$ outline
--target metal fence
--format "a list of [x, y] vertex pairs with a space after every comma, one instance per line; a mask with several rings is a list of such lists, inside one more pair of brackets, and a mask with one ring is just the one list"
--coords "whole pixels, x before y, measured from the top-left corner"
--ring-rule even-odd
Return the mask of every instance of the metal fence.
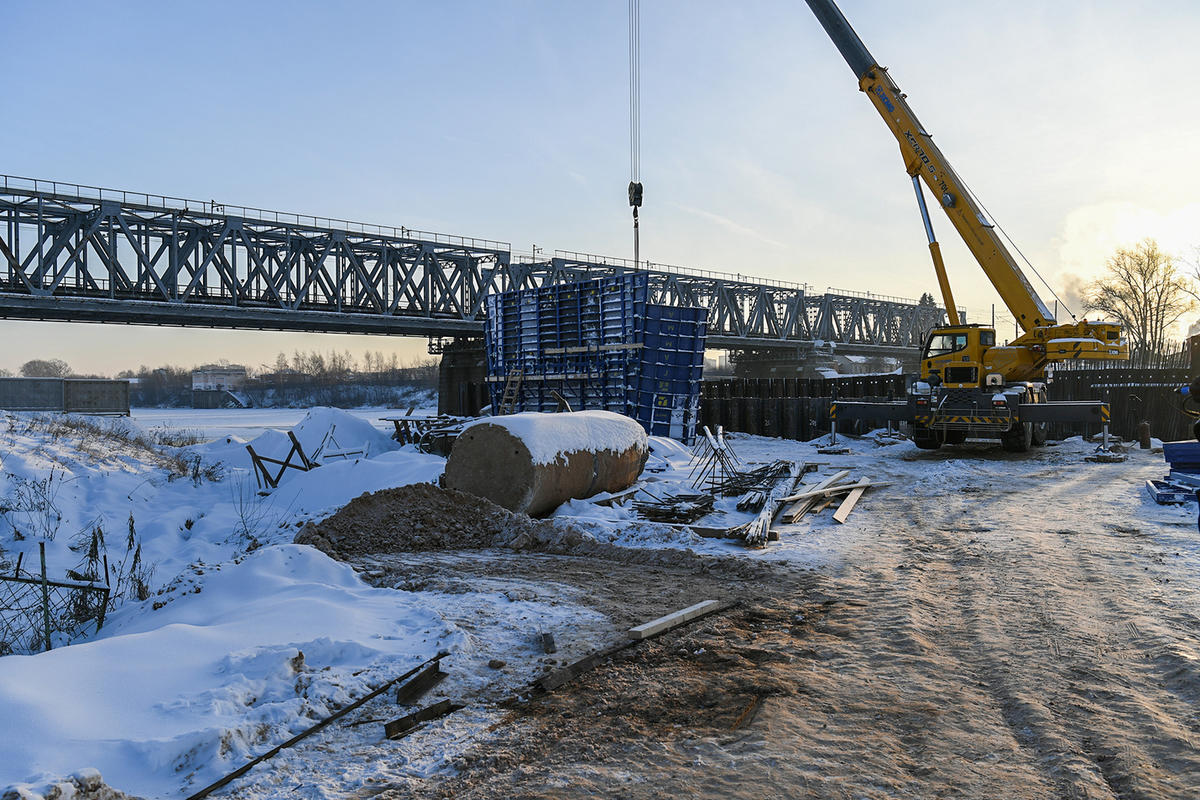
[[48, 580], [47, 576], [44, 546], [40, 543], [41, 571], [40, 576], [22, 570], [19, 559], [13, 574], [0, 576], [0, 656], [15, 654], [30, 654], [51, 650], [52, 636], [55, 632], [71, 636], [80, 633], [94, 621], [98, 630], [102, 627], [111, 590], [106, 584]]
[[[1189, 367], [1138, 369], [1126, 367], [1122, 368], [1096, 368], [1085, 370], [1056, 371], [1053, 381], [1048, 386], [1049, 400], [1104, 400], [1111, 408], [1111, 432], [1127, 439], [1135, 439], [1140, 422], [1149, 421], [1152, 436], [1168, 441], [1192, 438], [1192, 419], [1180, 411], [1183, 399], [1178, 389], [1190, 382], [1193, 373]], [[1053, 439], [1095, 433], [1095, 425], [1069, 424], [1051, 424], [1049, 433]]]

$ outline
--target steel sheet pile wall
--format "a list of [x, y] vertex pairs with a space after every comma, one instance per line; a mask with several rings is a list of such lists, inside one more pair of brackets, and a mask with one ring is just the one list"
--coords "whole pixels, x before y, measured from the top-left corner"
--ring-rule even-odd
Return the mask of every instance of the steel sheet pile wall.
[[[808, 379], [786, 378], [763, 379], [739, 378], [709, 380], [702, 383], [700, 422], [713, 429], [721, 425], [725, 430], [806, 441], [830, 432], [829, 407], [834, 398], [884, 401], [904, 397], [911, 376], [891, 374]], [[839, 429], [844, 432], [858, 433], [887, 424], [883, 422], [856, 421], [847, 432], [845, 425]]]
[[681, 308], [648, 303], [648, 275], [633, 274], [489, 295], [486, 300], [485, 334], [489, 390], [494, 409], [500, 406], [508, 377], [520, 369], [522, 377], [515, 408], [520, 411], [554, 411], [558, 408], [557, 390], [577, 409], [604, 409], [636, 418], [648, 432], [690, 442], [694, 436], [702, 371], [707, 312], [702, 308]]
[[13, 411], [56, 411], [89, 414], [109, 414], [128, 415], [130, 411], [130, 383], [126, 380], [67, 378], [0, 378], [0, 410]]

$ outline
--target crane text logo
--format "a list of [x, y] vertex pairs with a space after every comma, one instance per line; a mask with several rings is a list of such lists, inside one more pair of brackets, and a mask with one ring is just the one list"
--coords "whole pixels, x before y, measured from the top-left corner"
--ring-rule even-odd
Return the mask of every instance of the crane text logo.
[[910, 131], [905, 131], [904, 135], [922, 162], [928, 169], [932, 176], [943, 193], [949, 193], [950, 189], [942, 178], [938, 175], [938, 171]]
[[875, 86], [872, 90], [880, 99], [889, 112], [894, 112], [895, 110], [894, 106], [888, 98], [886, 94], [881, 87]]

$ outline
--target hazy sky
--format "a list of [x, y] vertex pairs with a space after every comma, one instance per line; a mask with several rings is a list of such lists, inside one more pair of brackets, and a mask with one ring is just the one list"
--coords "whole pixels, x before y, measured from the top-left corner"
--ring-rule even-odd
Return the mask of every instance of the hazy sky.
[[[0, 172], [499, 239], [527, 252], [533, 245], [630, 257], [626, 3], [622, 0], [288, 3], [61, 2], [6, 0], [0, 38], [6, 114], [0, 129]], [[956, 169], [1059, 294], [1094, 275], [1115, 247], [1149, 235], [1183, 256], [1200, 243], [1200, 112], [1189, 78], [1200, 29], [1200, 2], [1003, 2], [841, 0], [841, 8], [878, 61], [886, 66]], [[642, 5], [642, 256], [653, 261], [910, 297], [936, 287], [911, 187], [897, 146], [803, 0], [647, 0]], [[64, 358], [78, 369], [111, 372], [142, 363], [269, 362], [280, 349], [395, 349], [408, 356], [424, 353], [424, 340], [2, 322], [0, 368], [14, 369], [31, 356]], [[959, 303], [981, 321], [997, 297], [943, 215], [934, 218]]]

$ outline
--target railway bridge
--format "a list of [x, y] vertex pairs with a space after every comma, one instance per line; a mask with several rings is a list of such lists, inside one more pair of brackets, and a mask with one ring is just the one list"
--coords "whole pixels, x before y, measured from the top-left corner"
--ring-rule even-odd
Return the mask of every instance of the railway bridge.
[[807, 285], [562, 251], [544, 259], [516, 259], [507, 242], [429, 232], [52, 181], [0, 175], [0, 318], [17, 319], [423, 336], [432, 342], [482, 335], [483, 300], [489, 293], [606, 276], [637, 270], [649, 273], [653, 302], [702, 306], [709, 309], [709, 345], [714, 348], [795, 353], [827, 344], [843, 354], [912, 357], [924, 332], [944, 319], [944, 312], [905, 299], [831, 289], [817, 294]]

